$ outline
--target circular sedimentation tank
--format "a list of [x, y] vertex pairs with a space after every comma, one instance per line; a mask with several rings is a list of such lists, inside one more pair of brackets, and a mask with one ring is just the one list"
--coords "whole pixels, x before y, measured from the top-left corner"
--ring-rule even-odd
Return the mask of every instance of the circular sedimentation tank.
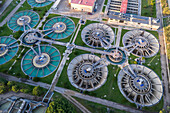
[[115, 35], [111, 27], [108, 26], [104, 24], [98, 23], [94, 23], [92, 24], [91, 24], [87, 26], [82, 30], [81, 35], [83, 42], [87, 45], [94, 48], [106, 47], [111, 46], [109, 45], [113, 42]]
[[15, 56], [18, 51], [19, 46], [17, 42], [17, 40], [10, 36], [3, 36], [1, 37], [0, 38], [0, 65], [1, 65], [9, 61]]
[[45, 32], [43, 33], [47, 34], [47, 36], [53, 39], [57, 39], [57, 40], [66, 38], [68, 37], [74, 32], [75, 26], [74, 22], [69, 18], [61, 16], [57, 17], [52, 18], [46, 22], [43, 28]]
[[27, 0], [28, 4], [32, 7], [43, 7], [48, 5], [52, 3], [52, 1], [48, 0]]
[[33, 48], [28, 51], [27, 52], [24, 56], [21, 63], [22, 71], [27, 75], [31, 77], [44, 77], [49, 75], [53, 73], [57, 68], [59, 64], [60, 60], [60, 55], [59, 51], [55, 47], [48, 45], [39, 45], [41, 46], [37, 46]]
[[33, 45], [39, 42], [38, 40], [33, 39], [31, 39], [35, 37], [36, 38], [42, 38], [43, 35], [41, 34], [42, 33], [37, 30], [33, 29], [30, 30], [26, 31], [20, 36], [20, 42], [21, 40], [22, 44], [27, 45]]
[[69, 79], [70, 83], [75, 87], [81, 90], [86, 91], [93, 91], [99, 88], [106, 82], [107, 78], [108, 71], [107, 66], [106, 66], [104, 61], [102, 60], [97, 56], [89, 54], [83, 54], [74, 58], [70, 63], [68, 67], [67, 72]]
[[126, 33], [123, 37], [123, 44], [127, 51], [132, 53], [132, 54], [140, 57], [144, 57], [148, 58], [153, 56], [157, 54], [159, 50], [159, 43], [156, 37], [150, 33], [142, 30], [132, 30], [134, 31], [130, 31]]
[[116, 65], [120, 65], [126, 62], [127, 60], [127, 56], [125, 51], [119, 47], [114, 47], [109, 49], [106, 51], [113, 54], [109, 55], [106, 55], [106, 58], [111, 64]]
[[33, 11], [25, 10], [27, 11], [21, 11], [13, 15], [8, 22], [8, 26], [11, 30], [16, 31], [22, 30], [20, 31], [29, 30], [31, 28], [35, 27], [38, 23], [39, 19], [39, 17], [38, 13], [37, 13]]
[[119, 72], [118, 77], [118, 85], [121, 92], [126, 99], [132, 103], [134, 103], [141, 106], [151, 106], [157, 103], [161, 100], [163, 94], [163, 90], [162, 83], [160, 79], [156, 73], [150, 69], [142, 65], [133, 64], [125, 67]]

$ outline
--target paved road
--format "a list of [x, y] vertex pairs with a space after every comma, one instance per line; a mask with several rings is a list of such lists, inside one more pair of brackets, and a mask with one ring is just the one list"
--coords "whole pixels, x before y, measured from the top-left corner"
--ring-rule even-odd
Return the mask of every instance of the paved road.
[[6, 23], [14, 14], [21, 6], [26, 0], [22, 0], [9, 14], [0, 24], [0, 28], [1, 27], [5, 24], [6, 24]]
[[6, 0], [4, 4], [0, 9], [0, 15], [3, 13], [13, 0]]
[[166, 47], [165, 38], [163, 32], [163, 26], [162, 13], [161, 2], [160, 0], [156, 0], [156, 4], [157, 18], [160, 18], [160, 29], [158, 30], [159, 36], [160, 48], [161, 64], [162, 71], [162, 75], [164, 90], [164, 109], [166, 109], [166, 106], [169, 105], [170, 105], [170, 78], [168, 65], [168, 61], [166, 53]]
[[[128, 112], [135, 113], [152, 113], [150, 112], [149, 112], [138, 110], [134, 108], [133, 108], [120, 104], [110, 101], [104, 99], [96, 98], [98, 97], [89, 96], [84, 94], [78, 93], [78, 92], [63, 88], [59, 87], [55, 87], [54, 90], [55, 91], [62, 94], [65, 94], [79, 98], [93, 102], [103, 105], [117, 109], [123, 110]], [[49, 89], [50, 87], [50, 85], [45, 83], [39, 82], [35, 82], [31, 80], [28, 80], [24, 82], [22, 82], [19, 78], [12, 76], [1, 73], [0, 72], [0, 76], [4, 78], [9, 81], [12, 81], [21, 82], [25, 84], [27, 84], [32, 86], [36, 86], [40, 85], [38, 86], [42, 87], [46, 89]]]

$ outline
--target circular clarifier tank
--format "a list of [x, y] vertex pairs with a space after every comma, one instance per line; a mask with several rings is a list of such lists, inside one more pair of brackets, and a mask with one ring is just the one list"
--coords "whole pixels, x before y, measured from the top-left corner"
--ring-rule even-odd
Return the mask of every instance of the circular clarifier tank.
[[126, 99], [131, 102], [141, 106], [151, 106], [157, 103], [161, 100], [163, 94], [163, 90], [162, 83], [160, 79], [156, 73], [150, 69], [142, 65], [133, 64], [125, 67], [119, 72], [118, 77], [118, 85], [121, 92]]
[[43, 7], [48, 5], [52, 3], [52, 1], [48, 0], [27, 0], [28, 4], [33, 7]]
[[55, 47], [47, 45], [39, 45], [41, 46], [37, 46], [29, 50], [24, 56], [21, 63], [22, 69], [23, 72], [27, 75], [31, 77], [44, 77], [49, 75], [54, 72], [57, 68], [59, 64], [60, 60], [61, 56], [60, 58], [60, 54], [59, 52]]
[[69, 18], [61, 16], [57, 17], [52, 18], [46, 22], [43, 28], [45, 31], [44, 33], [49, 35], [46, 35], [53, 39], [58, 39], [56, 40], [61, 39], [62, 39], [66, 38], [72, 34], [74, 32], [75, 26], [74, 22]]
[[1, 38], [0, 36], [0, 65], [1, 65], [9, 61], [15, 56], [17, 52], [19, 47], [17, 46], [19, 46], [16, 39], [15, 39], [11, 37], [6, 36], [2, 36]]
[[87, 45], [94, 48], [106, 47], [111, 46], [109, 45], [113, 42], [115, 35], [111, 27], [108, 26], [104, 24], [98, 23], [94, 23], [92, 24], [91, 24], [87, 26], [82, 30], [81, 35], [83, 42]]
[[11, 30], [16, 31], [20, 31], [18, 30], [24, 31], [24, 29], [27, 30], [36, 26], [39, 20], [39, 16], [36, 12], [27, 10], [28, 11], [21, 11], [13, 15], [9, 21], [8, 22], [8, 26]]
[[25, 32], [20, 36], [20, 41], [21, 39], [22, 44], [28, 45], [32, 45], [37, 43], [38, 42], [40, 41], [34, 39], [31, 39], [35, 37], [36, 38], [42, 38], [43, 34], [42, 36], [41, 32], [37, 31], [39, 30], [32, 29], [30, 30], [29, 30]]
[[69, 79], [69, 80], [73, 86], [81, 90], [87, 91], [91, 91], [95, 90], [99, 88], [106, 82], [107, 78], [108, 71], [107, 66], [106, 66], [104, 61], [102, 60], [97, 56], [89, 54], [84, 54], [76, 57], [71, 61], [68, 67], [67, 72]]
[[111, 55], [106, 55], [107, 60], [112, 64], [115, 65], [120, 65], [124, 63], [125, 63], [126, 59], [127, 61], [127, 56], [125, 51], [119, 47], [113, 47], [115, 48], [111, 48], [106, 51], [112, 53]]
[[134, 31], [130, 31], [126, 33], [123, 37], [123, 44], [127, 51], [132, 53], [133, 55], [141, 57], [145, 57], [148, 58], [153, 56], [157, 54], [159, 50], [159, 43], [156, 37], [150, 33], [142, 30], [132, 30]]

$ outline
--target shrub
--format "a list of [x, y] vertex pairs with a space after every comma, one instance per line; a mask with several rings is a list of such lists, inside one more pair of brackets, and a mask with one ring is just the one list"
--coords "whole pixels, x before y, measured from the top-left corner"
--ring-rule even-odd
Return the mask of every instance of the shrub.
[[27, 89], [21, 89], [19, 90], [23, 93], [28, 93], [30, 91]]
[[149, 6], [145, 5], [142, 7], [146, 8]]
[[35, 77], [34, 76], [33, 81], [37, 82], [41, 79], [39, 77]]
[[1, 71], [4, 73], [7, 73], [8, 71], [8, 69], [5, 69]]
[[1, 85], [0, 88], [0, 94], [4, 93], [6, 90], [5, 85]]
[[11, 87], [13, 88], [11, 90], [14, 92], [18, 92], [19, 90], [17, 86], [15, 85]]
[[8, 81], [7, 84], [7, 86], [11, 89], [14, 84], [14, 82], [12, 81]]
[[38, 96], [39, 96], [41, 91], [40, 92], [40, 88], [41, 87], [38, 86], [34, 87], [34, 88], [32, 92], [33, 95]]

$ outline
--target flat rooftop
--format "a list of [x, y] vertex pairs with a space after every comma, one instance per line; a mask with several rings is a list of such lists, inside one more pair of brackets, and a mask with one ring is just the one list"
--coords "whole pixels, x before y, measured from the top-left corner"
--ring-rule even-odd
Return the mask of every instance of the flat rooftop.
[[83, 5], [89, 6], [93, 6], [96, 0], [71, 0], [71, 3]]
[[[142, 16], [129, 14], [125, 14], [117, 12], [112, 11], [109, 13], [109, 17], [110, 19], [114, 19], [126, 21], [130, 21], [130, 18], [132, 18], [132, 22], [141, 23], [145, 24], [149, 24], [149, 17]], [[159, 26], [160, 25], [158, 21], [158, 23], [153, 23], [154, 18], [151, 17], [151, 24], [154, 25], [158, 25]]]

